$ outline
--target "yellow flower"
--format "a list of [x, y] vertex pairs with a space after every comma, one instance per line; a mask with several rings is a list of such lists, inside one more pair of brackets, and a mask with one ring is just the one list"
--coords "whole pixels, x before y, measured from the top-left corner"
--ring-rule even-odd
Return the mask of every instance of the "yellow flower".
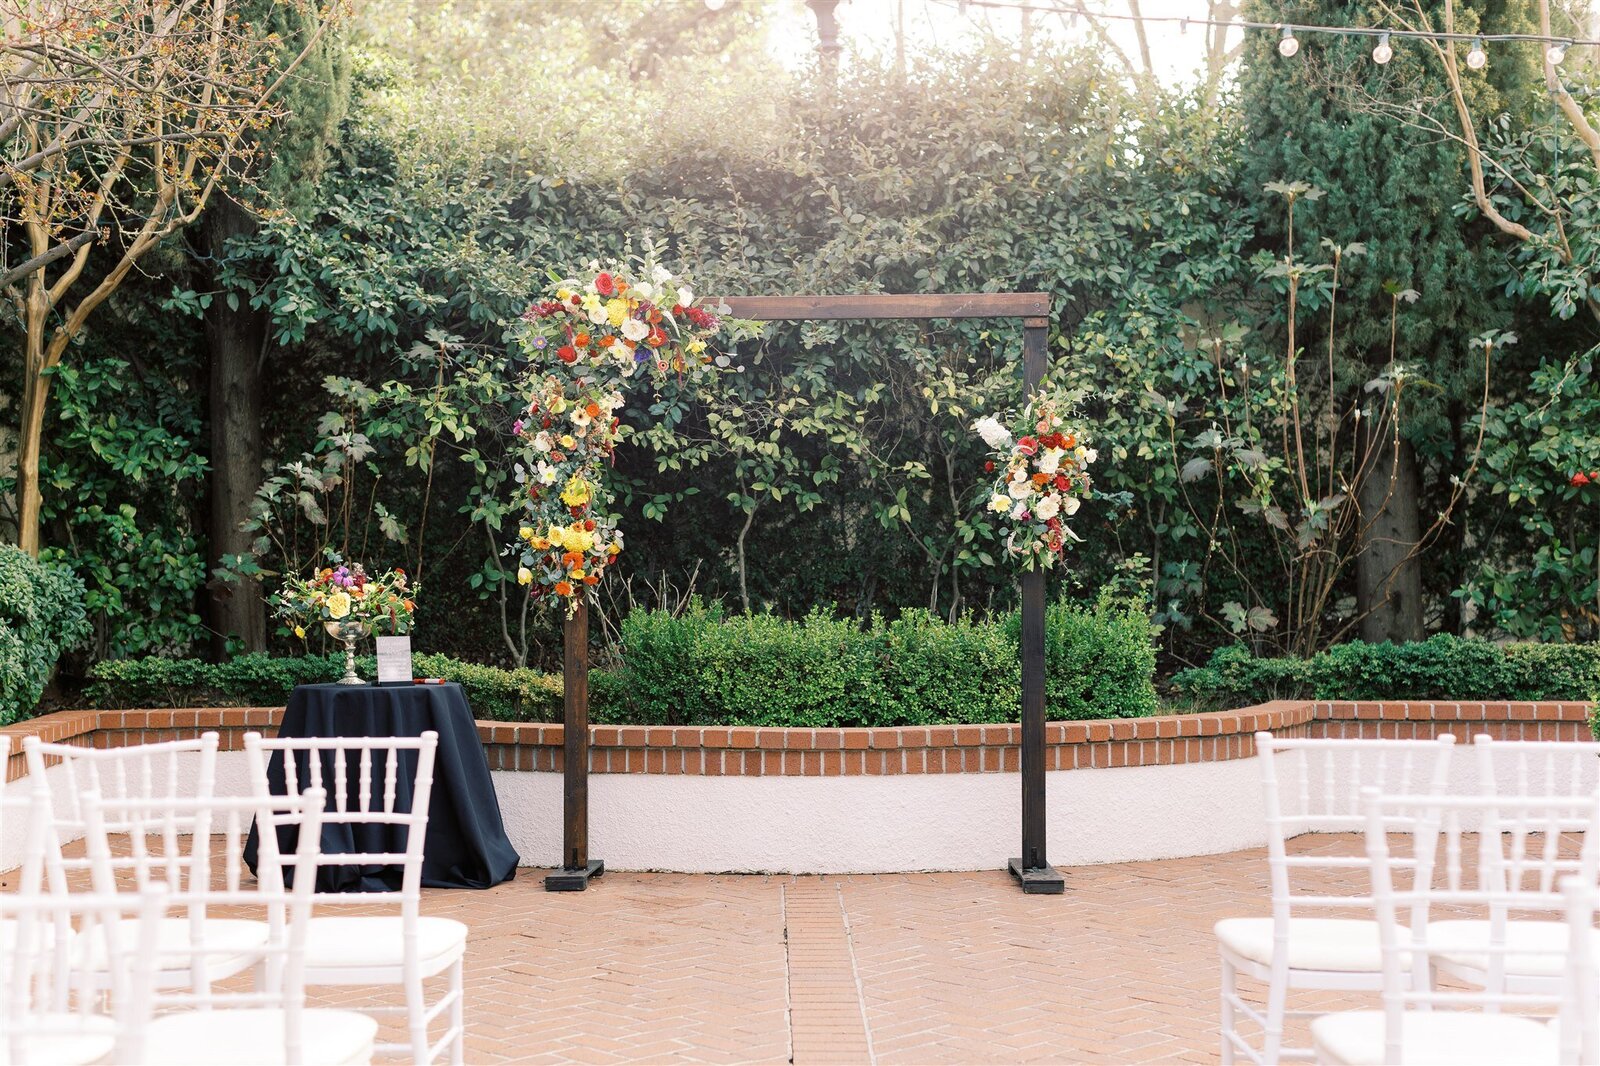
[[1010, 510], [1011, 504], [1009, 496], [1005, 494], [995, 494], [991, 499], [989, 503], [989, 509], [997, 513], [1004, 513]]
[[585, 571], [580, 567], [573, 570], [570, 575], [573, 580], [581, 580], [585, 575]]
[[327, 608], [332, 619], [343, 619], [350, 613], [351, 605], [351, 598], [346, 592], [338, 591], [329, 596], [327, 600]]
[[518, 584], [525, 586], [530, 584], [533, 579], [533, 575], [530, 569], [524, 566], [519, 568], [517, 575]]
[[297, 624], [294, 628], [294, 633], [297, 638], [304, 639], [305, 635], [305, 631], [303, 627]]
[[568, 481], [561, 494], [561, 501], [570, 507], [582, 506], [591, 499], [591, 490], [587, 481], [580, 476], [575, 475]]
[[535, 531], [530, 527], [525, 526], [520, 528], [519, 533], [520, 538], [527, 541], [531, 541], [535, 535]]
[[556, 295], [559, 302], [565, 303], [570, 299], [573, 293], [569, 288], [558, 288]]
[[565, 546], [566, 531], [564, 527], [552, 526], [549, 532], [548, 538], [550, 547], [560, 549]]
[[697, 355], [705, 351], [706, 345], [704, 341], [698, 340], [694, 340], [686, 345], [686, 350], [691, 354]]
[[608, 301], [605, 305], [609, 325], [613, 327], [620, 327], [627, 318], [629, 310], [628, 302], [619, 298], [615, 298]]
[[559, 437], [559, 442], [562, 447], [569, 450], [576, 446], [576, 440], [570, 433]]

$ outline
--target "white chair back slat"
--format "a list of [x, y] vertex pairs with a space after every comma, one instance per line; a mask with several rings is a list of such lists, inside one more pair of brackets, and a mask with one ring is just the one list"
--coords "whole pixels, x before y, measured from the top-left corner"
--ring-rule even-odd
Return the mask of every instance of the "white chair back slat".
[[[1558, 958], [1561, 967], [1569, 963], [1566, 944], [1550, 946], [1509, 937], [1513, 917], [1567, 915], [1567, 903], [1543, 874], [1546, 853], [1541, 838], [1568, 836], [1577, 824], [1585, 833], [1575, 864], [1577, 880], [1592, 886], [1600, 869], [1595, 841], [1600, 841], [1600, 794], [1559, 797], [1448, 796], [1386, 796], [1371, 788], [1365, 795], [1367, 819], [1365, 842], [1372, 866], [1373, 901], [1378, 920], [1382, 955], [1386, 1061], [1400, 1061], [1406, 1011], [1461, 1007], [1497, 1012], [1505, 1008], [1549, 1008], [1561, 1002], [1554, 993], [1534, 986], [1508, 991], [1504, 977], [1512, 955], [1524, 966], [1529, 958], [1547, 954]], [[1434, 908], [1449, 908], [1448, 916], [1458, 923], [1462, 913], [1487, 922], [1488, 936], [1472, 944], [1471, 953], [1482, 958], [1489, 980], [1477, 988], [1440, 987], [1430, 976], [1435, 963], [1463, 950], [1459, 938], [1437, 932]], [[1480, 860], [1488, 865], [1468, 887], [1439, 887], [1433, 874], [1442, 839], [1448, 834], [1452, 813], [1469, 816], [1480, 829]], [[1415, 815], [1409, 859], [1396, 853], [1394, 828], [1397, 820]], [[1409, 874], [1404, 885], [1396, 875]]]
[[[1342, 849], [1331, 845], [1308, 854], [1289, 855], [1288, 841], [1306, 832], [1359, 834], [1366, 826], [1362, 794], [1369, 786], [1400, 793], [1436, 793], [1446, 789], [1454, 738], [1448, 735], [1429, 740], [1395, 740], [1279, 738], [1263, 731], [1256, 734], [1256, 748], [1261, 767], [1268, 834], [1269, 872], [1275, 918], [1287, 921], [1292, 907], [1322, 907], [1364, 905], [1371, 899], [1363, 887], [1344, 897], [1303, 884], [1318, 870], [1347, 870], [1366, 867], [1370, 861], [1356, 836]], [[1458, 851], [1447, 858], [1446, 866], [1460, 868]], [[1396, 829], [1404, 829], [1408, 820], [1397, 813]]]
[[[398, 826], [405, 830], [405, 851], [343, 851], [318, 858], [322, 867], [349, 866], [364, 867], [397, 865], [402, 869], [399, 892], [319, 893], [316, 899], [323, 904], [366, 904], [397, 899], [405, 909], [420, 907], [421, 874], [438, 735], [431, 730], [417, 737], [368, 737], [264, 738], [254, 732], [245, 736], [253, 790], [266, 795], [270, 790], [273, 765], [281, 764], [286, 790], [293, 794], [301, 780], [321, 781], [325, 772], [335, 779], [326, 786], [334, 798], [324, 816], [324, 824]], [[410, 791], [410, 805], [402, 804], [401, 775], [406, 771], [407, 752], [415, 753], [415, 774]], [[381, 764], [382, 782], [381, 799], [373, 775], [374, 764]], [[353, 789], [357, 795], [353, 803], [348, 795]]]
[[1594, 924], [1597, 904], [1597, 887], [1578, 876], [1563, 878], [1560, 886], [1564, 904], [1567, 927], [1567, 965], [1564, 974], [1561, 1005], [1557, 1017], [1557, 1030], [1560, 1040], [1559, 1062], [1593, 1064], [1600, 1061], [1600, 1010], [1595, 1009], [1600, 1000], [1600, 960], [1596, 957]]
[[1485, 734], [1474, 736], [1473, 748], [1477, 764], [1480, 791], [1486, 795], [1504, 794], [1516, 796], [1566, 796], [1587, 795], [1600, 789], [1600, 741], [1502, 741]]

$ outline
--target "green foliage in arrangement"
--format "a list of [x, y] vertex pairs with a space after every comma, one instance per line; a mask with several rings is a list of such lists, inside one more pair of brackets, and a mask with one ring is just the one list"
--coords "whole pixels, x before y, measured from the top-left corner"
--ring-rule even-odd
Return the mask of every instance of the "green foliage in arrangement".
[[29, 715], [36, 707], [61, 655], [82, 643], [91, 632], [85, 613], [85, 590], [82, 582], [66, 566], [34, 560], [20, 549], [0, 545], [0, 726]]
[[[923, 611], [908, 611], [891, 623], [875, 617], [865, 626], [815, 613], [796, 623], [761, 614], [724, 618], [718, 610], [694, 606], [675, 618], [665, 612], [633, 612], [623, 623], [624, 669], [618, 679], [630, 720], [660, 724], [791, 726], [891, 726], [1014, 720], [1020, 707], [1020, 671], [1015, 618], [1002, 624], [946, 623]], [[1143, 609], [1105, 602], [1090, 607], [1052, 606], [1048, 658], [1047, 714], [1053, 719], [1125, 717], [1155, 714], [1153, 633]]]
[[1505, 644], [1439, 635], [1424, 641], [1399, 644], [1347, 643], [1308, 659], [1256, 658], [1242, 645], [1219, 649], [1206, 666], [1184, 671], [1172, 678], [1175, 690], [1205, 708], [1236, 708], [1276, 699], [1360, 700], [1413, 699], [1586, 700], [1600, 688], [1600, 644]]

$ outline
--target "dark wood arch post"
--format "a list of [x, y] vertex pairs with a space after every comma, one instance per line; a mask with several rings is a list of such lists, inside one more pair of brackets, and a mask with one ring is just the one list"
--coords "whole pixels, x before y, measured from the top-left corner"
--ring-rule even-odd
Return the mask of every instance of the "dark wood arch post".
[[[767, 321], [987, 318], [1020, 320], [1023, 326], [1024, 381], [1029, 394], [1042, 382], [1047, 364], [1047, 334], [1051, 308], [1048, 293], [981, 293], [941, 295], [909, 294], [726, 297], [722, 300], [736, 317]], [[1063, 878], [1048, 862], [1046, 844], [1045, 745], [1045, 575], [1037, 569], [1021, 575], [1022, 598], [1021, 819], [1021, 853], [1007, 864], [1025, 893], [1059, 894], [1065, 890]], [[563, 868], [546, 879], [546, 887], [553, 890], [582, 890], [604, 865], [587, 857], [588, 726], [587, 721], [587, 609], [582, 607], [564, 629], [565, 763]]]

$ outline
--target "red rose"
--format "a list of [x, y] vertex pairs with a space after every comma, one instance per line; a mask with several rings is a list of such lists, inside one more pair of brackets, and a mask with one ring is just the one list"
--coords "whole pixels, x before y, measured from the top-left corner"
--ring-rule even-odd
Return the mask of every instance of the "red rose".
[[559, 358], [564, 362], [570, 364], [576, 362], [578, 356], [575, 348], [569, 345], [559, 347], [557, 354]]
[[1020, 439], [1017, 444], [1018, 450], [1027, 456], [1033, 456], [1038, 450], [1038, 441], [1029, 435]]
[[1055, 485], [1058, 490], [1067, 491], [1070, 487], [1070, 480], [1064, 475], [1058, 474], [1055, 479]]
[[584, 525], [585, 531], [592, 532], [595, 528], [595, 524], [594, 520], [585, 520]]
[[985, 461], [984, 468], [985, 472], [993, 472], [995, 468], [995, 465], [993, 461]]
[[601, 272], [596, 276], [595, 283], [596, 290], [600, 295], [609, 297], [613, 295], [616, 291], [613, 277], [607, 272]]
[[686, 309], [681, 304], [674, 304], [670, 312], [676, 317], [682, 317]]
[[1580, 487], [1589, 483], [1591, 479], [1584, 472], [1578, 472], [1571, 476], [1570, 480], [1571, 486]]

